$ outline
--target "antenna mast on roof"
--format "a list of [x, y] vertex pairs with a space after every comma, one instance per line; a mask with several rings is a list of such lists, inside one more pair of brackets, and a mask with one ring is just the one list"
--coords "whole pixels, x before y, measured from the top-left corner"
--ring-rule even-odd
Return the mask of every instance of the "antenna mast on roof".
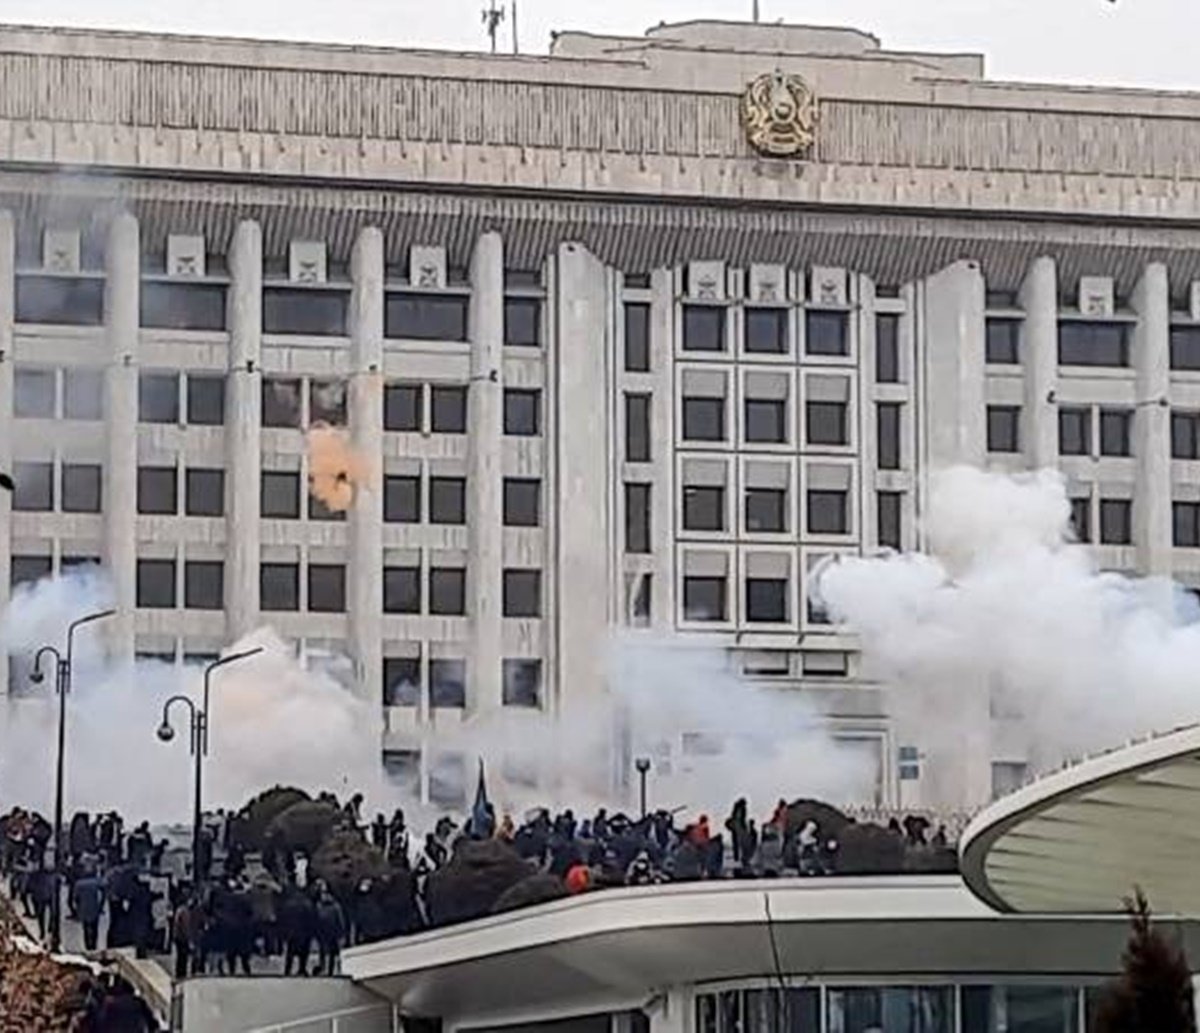
[[482, 10], [482, 21], [485, 26], [485, 30], [490, 38], [491, 52], [496, 54], [497, 44], [497, 35], [499, 27], [505, 18], [505, 10], [503, 5], [497, 7], [496, 0], [490, 0], [489, 8]]
[[753, 0], [752, 5], [752, 21], [757, 24], [760, 20], [760, 0]]
[[517, 0], [512, 0], [511, 8], [512, 16], [512, 35], [513, 55], [519, 54], [518, 21]]

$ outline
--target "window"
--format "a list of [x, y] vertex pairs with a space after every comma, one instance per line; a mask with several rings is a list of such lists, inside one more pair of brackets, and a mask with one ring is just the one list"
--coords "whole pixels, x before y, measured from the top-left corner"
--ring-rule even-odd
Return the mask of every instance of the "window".
[[770, 354], [785, 354], [788, 349], [788, 310], [784, 308], [745, 308], [745, 351], [749, 353]]
[[433, 615], [462, 616], [466, 614], [465, 590], [465, 568], [431, 567], [429, 573], [429, 613]]
[[186, 561], [185, 566], [185, 609], [220, 610], [224, 605], [224, 564], [220, 561]]
[[874, 1030], [886, 1030], [890, 1033], [951, 1033], [954, 1029], [954, 994], [952, 986], [921, 987], [873, 987], [829, 987], [826, 998], [826, 1018], [828, 1029], [837, 1033], [870, 1033]]
[[262, 330], [268, 334], [292, 334], [314, 336], [344, 336], [346, 332], [349, 292], [337, 289], [266, 287], [262, 294]]
[[99, 556], [91, 555], [62, 555], [60, 561], [60, 569], [65, 574], [75, 569], [91, 566], [96, 567], [100, 565], [101, 561]]
[[185, 512], [187, 516], [219, 517], [224, 515], [224, 470], [218, 469], [188, 468], [185, 477]]
[[683, 528], [689, 531], [723, 531], [725, 526], [725, 488], [720, 486], [684, 486], [684, 499]]
[[510, 569], [503, 572], [503, 613], [505, 617], [524, 618], [535, 618], [541, 616], [541, 570]]
[[1177, 412], [1172, 412], [1171, 425], [1172, 457], [1178, 459], [1200, 459], [1200, 412]]
[[1020, 408], [1013, 406], [987, 406], [987, 448], [989, 452], [1002, 453], [1014, 453], [1020, 450], [1019, 426]]
[[331, 509], [324, 500], [312, 493], [310, 483], [310, 489], [308, 494], [307, 511], [308, 519], [316, 521], [343, 521], [347, 519], [346, 511]]
[[[1079, 992], [1076, 987], [1036, 985], [1007, 986], [1001, 985], [962, 986], [962, 1033], [1048, 1033], [1075, 1033], [1079, 1030], [1096, 1028], [1091, 1022], [1081, 1025]], [[993, 788], [995, 797], [1014, 791], [1025, 782], [1025, 764], [998, 762], [993, 767]], [[994, 777], [998, 765], [1021, 769], [1019, 780], [1010, 777]]]
[[826, 490], [810, 489], [807, 494], [808, 522], [808, 531], [812, 534], [848, 534], [847, 501], [847, 492], [839, 490]]
[[1170, 366], [1172, 370], [1200, 370], [1200, 325], [1188, 325], [1186, 326], [1172, 326], [1170, 330]]
[[748, 578], [746, 582], [746, 618], [748, 622], [781, 623], [788, 621], [787, 593], [788, 583], [787, 579], [765, 578]]
[[527, 479], [505, 478], [503, 482], [503, 521], [505, 526], [520, 527], [536, 527], [540, 525], [540, 497], [541, 481], [536, 479]]
[[876, 381], [880, 383], [896, 383], [900, 381], [899, 358], [899, 324], [900, 318], [898, 314], [890, 313], [876, 315]]
[[418, 384], [390, 384], [385, 386], [384, 395], [384, 429], [388, 431], [409, 432], [419, 432], [422, 428], [422, 386]]
[[15, 462], [13, 466], [12, 475], [15, 485], [12, 500], [12, 510], [24, 512], [39, 512], [52, 511], [54, 507], [54, 468], [51, 462]]
[[139, 467], [137, 477], [138, 501], [138, 510], [140, 514], [154, 515], [175, 514], [178, 510], [177, 489], [178, 475], [175, 467]]
[[174, 330], [221, 331], [226, 328], [226, 289], [224, 285], [196, 283], [173, 283], [158, 281], [144, 281], [140, 287], [140, 327]]
[[786, 491], [782, 489], [760, 488], [748, 488], [745, 493], [745, 523], [747, 532], [758, 533], [787, 532], [786, 508]]
[[421, 613], [420, 568], [415, 566], [385, 567], [383, 573], [384, 613], [415, 614]]
[[104, 379], [102, 371], [89, 369], [65, 369], [64, 373], [63, 392], [63, 403], [64, 419], [95, 421], [102, 420], [104, 415]]
[[1178, 547], [1200, 547], [1200, 503], [1190, 502], [1174, 502], [1173, 507], [1173, 544]]
[[1080, 456], [1089, 455], [1091, 451], [1092, 432], [1091, 425], [1092, 411], [1090, 407], [1060, 407], [1058, 416], [1059, 430], [1059, 450], [1061, 455], [1073, 455]]
[[719, 442], [725, 440], [725, 402], [724, 398], [702, 397], [685, 397], [683, 401], [683, 436], [686, 440]]
[[898, 775], [900, 781], [914, 781], [920, 778], [920, 756], [918, 746], [904, 745], [898, 748]]
[[1089, 498], [1082, 497], [1070, 499], [1070, 527], [1076, 541], [1083, 543], [1090, 543], [1092, 539], [1091, 534], [1091, 502]]
[[651, 622], [653, 577], [651, 573], [643, 573], [638, 578], [637, 586], [633, 599], [631, 618], [631, 624], [635, 627], [649, 627]]
[[814, 651], [802, 651], [801, 658], [801, 673], [805, 676], [832, 677], [845, 677], [848, 673], [848, 661], [847, 654], [842, 651]]
[[420, 659], [416, 657], [385, 657], [383, 661], [383, 706], [415, 707], [419, 705], [420, 697]]
[[260, 608], [266, 612], [299, 611], [299, 565], [294, 563], [262, 563], [260, 567]]
[[744, 404], [745, 438], [748, 443], [783, 443], [787, 441], [786, 418], [786, 404], [785, 400], [746, 398]]
[[261, 475], [261, 516], [265, 518], [288, 519], [298, 519], [300, 515], [300, 478], [298, 472], [270, 471], [263, 471]]
[[648, 372], [650, 368], [650, 305], [643, 303], [626, 303], [624, 307], [624, 327], [625, 331], [624, 352], [624, 367], [627, 372]]
[[179, 378], [177, 374], [152, 373], [142, 373], [139, 377], [139, 420], [146, 423], [175, 424], [180, 423], [179, 400]]
[[13, 555], [11, 560], [10, 575], [10, 588], [14, 589], [21, 584], [34, 583], [50, 575], [52, 571], [51, 557], [47, 556]]
[[523, 297], [506, 297], [504, 303], [504, 344], [511, 346], [538, 347], [541, 342], [541, 302], [539, 298]]
[[[820, 991], [811, 987], [800, 989], [777, 989], [772, 987], [697, 994], [695, 1020], [691, 1027], [698, 1033], [816, 1033], [822, 1029]], [[836, 1031], [830, 1026], [827, 1033], [863, 1033], [856, 1028]], [[905, 1030], [894, 1033], [925, 1033], [925, 1030]]]
[[1014, 365], [1020, 363], [1019, 345], [1021, 320], [1009, 318], [988, 318], [986, 322], [985, 353], [986, 362], [990, 364]]
[[61, 508], [64, 513], [97, 513], [101, 512], [102, 482], [101, 466], [93, 464], [68, 464], [64, 463], [62, 467], [61, 496]]
[[888, 402], [877, 404], [877, 460], [879, 468], [885, 470], [898, 470], [901, 465], [900, 430], [901, 404]]
[[898, 492], [881, 492], [877, 492], [877, 538], [879, 546], [899, 551], [902, 547], [901, 532], [901, 504], [902, 494]]
[[326, 424], [344, 427], [347, 421], [347, 386], [344, 380], [311, 380], [309, 384], [309, 425]]
[[465, 494], [466, 482], [464, 477], [431, 477], [429, 482], [430, 504], [429, 521], [435, 524], [464, 524], [466, 519], [465, 510]]
[[1127, 410], [1100, 410], [1100, 453], [1104, 456], [1131, 456], [1131, 431], [1132, 413]]
[[1132, 543], [1132, 502], [1126, 499], [1100, 499], [1100, 540], [1102, 544], [1119, 545], [1127, 545]]
[[169, 609], [176, 607], [176, 565], [174, 560], [156, 559], [138, 559], [136, 567], [136, 605], [141, 608]]
[[848, 341], [848, 321], [846, 312], [823, 310], [808, 310], [805, 315], [806, 333], [806, 352], [810, 355], [845, 356], [849, 354]]
[[684, 580], [684, 616], [687, 621], [724, 621], [726, 617], [726, 581], [725, 577], [703, 576], [686, 576]]
[[225, 380], [219, 375], [189, 374], [187, 378], [187, 422], [191, 425], [222, 425], [224, 421]]
[[651, 485], [642, 483], [625, 483], [625, 552], [633, 554], [648, 554], [651, 550]]
[[462, 659], [450, 659], [438, 658], [430, 660], [430, 705], [435, 708], [465, 708], [466, 688], [466, 661]]
[[1129, 325], [1124, 323], [1110, 323], [1095, 321], [1062, 321], [1059, 325], [1059, 364], [1066, 365], [1099, 366], [1104, 367], [1126, 367], [1129, 363]]
[[296, 379], [286, 379], [267, 377], [262, 381], [262, 423], [263, 427], [282, 428], [300, 428], [301, 404], [300, 381]]
[[339, 564], [310, 564], [307, 569], [308, 589], [308, 612], [340, 613], [346, 610], [346, 566]]
[[384, 521], [396, 523], [419, 523], [421, 518], [421, 478], [415, 475], [387, 475], [384, 484]]
[[847, 445], [847, 406], [844, 402], [814, 401], [806, 402], [806, 434], [810, 444], [829, 445]]
[[725, 308], [716, 306], [687, 305], [683, 306], [683, 350], [688, 351], [697, 351], [720, 352], [725, 350]]
[[15, 279], [15, 321], [19, 323], [34, 323], [64, 325], [99, 326], [103, 324], [103, 301], [105, 281], [101, 278], [42, 275], [18, 275]]
[[451, 385], [434, 385], [431, 389], [431, 428], [433, 432], [461, 434], [466, 432], [467, 418], [467, 386]]
[[540, 659], [504, 659], [502, 668], [503, 686], [503, 705], [517, 707], [536, 708], [540, 706], [541, 692], [542, 663]]
[[540, 432], [540, 391], [533, 389], [505, 389], [504, 394], [504, 434], [512, 436], [537, 436]]
[[457, 342], [465, 342], [468, 338], [469, 297], [465, 295], [447, 294], [425, 294], [388, 292], [385, 301], [385, 337], [393, 339], [435, 340]]
[[625, 459], [629, 462], [650, 462], [650, 394], [625, 394]]
[[14, 374], [13, 387], [13, 415], [17, 418], [32, 418], [53, 419], [56, 411], [56, 373], [52, 370], [17, 369]]

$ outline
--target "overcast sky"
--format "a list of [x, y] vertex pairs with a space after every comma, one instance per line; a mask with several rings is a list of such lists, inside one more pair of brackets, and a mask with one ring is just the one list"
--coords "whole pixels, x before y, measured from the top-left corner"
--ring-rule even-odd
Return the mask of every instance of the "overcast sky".
[[[762, 20], [861, 27], [878, 35], [886, 48], [983, 51], [987, 56], [990, 77], [1083, 82], [1199, 89], [1200, 0], [948, 0], [761, 0]], [[76, 25], [479, 50], [488, 44], [480, 20], [485, 0], [2, 0], [0, 20], [15, 23]], [[551, 30], [568, 28], [638, 35], [651, 24], [695, 18], [748, 19], [753, 0], [518, 0], [521, 49], [544, 54]], [[504, 48], [511, 48], [511, 19], [502, 27]]]

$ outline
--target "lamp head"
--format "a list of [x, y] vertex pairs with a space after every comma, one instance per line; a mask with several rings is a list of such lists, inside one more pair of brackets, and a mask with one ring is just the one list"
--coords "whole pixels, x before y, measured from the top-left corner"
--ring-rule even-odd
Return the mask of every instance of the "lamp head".
[[640, 757], [636, 759], [635, 764], [636, 770], [641, 774], [646, 774], [650, 769], [651, 763], [649, 759], [644, 757]]
[[168, 722], [164, 721], [157, 729], [157, 737], [164, 742], [170, 742], [175, 737], [175, 730]]
[[30, 681], [34, 684], [41, 684], [44, 680], [44, 674], [40, 667], [40, 662], [38, 662], [30, 674]]

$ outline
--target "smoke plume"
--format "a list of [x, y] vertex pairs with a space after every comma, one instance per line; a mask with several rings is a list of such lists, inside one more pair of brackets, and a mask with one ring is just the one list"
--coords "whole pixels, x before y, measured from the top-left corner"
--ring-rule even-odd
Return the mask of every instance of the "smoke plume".
[[316, 425], [307, 434], [310, 490], [330, 511], [343, 512], [353, 506], [358, 488], [368, 484], [371, 478], [371, 463], [354, 449], [347, 433], [342, 429], [325, 425]]

